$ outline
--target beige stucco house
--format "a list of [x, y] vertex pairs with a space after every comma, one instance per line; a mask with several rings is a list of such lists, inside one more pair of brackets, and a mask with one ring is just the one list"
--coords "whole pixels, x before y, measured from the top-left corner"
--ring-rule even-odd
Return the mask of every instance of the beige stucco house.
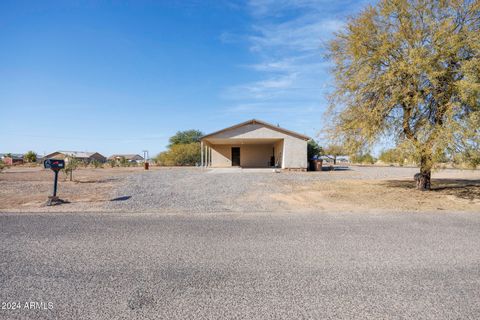
[[106, 162], [107, 158], [97, 152], [70, 151], [58, 151], [46, 155], [45, 154], [44, 159], [52, 158], [57, 159], [65, 159], [66, 163], [71, 158], [75, 158], [80, 161], [82, 161], [88, 163], [94, 160], [95, 160], [102, 163]]
[[201, 148], [202, 158], [201, 165], [208, 167], [228, 167], [261, 168], [275, 167], [285, 169], [307, 170], [307, 142], [310, 138], [307, 136], [258, 120], [254, 119], [206, 135], [201, 138]]

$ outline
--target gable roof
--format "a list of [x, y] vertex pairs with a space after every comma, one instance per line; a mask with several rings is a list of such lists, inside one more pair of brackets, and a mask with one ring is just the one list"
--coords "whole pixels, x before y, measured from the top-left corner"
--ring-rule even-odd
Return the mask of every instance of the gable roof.
[[291, 135], [304, 140], [310, 140], [311, 138], [307, 136], [278, 126], [256, 119], [253, 119], [246, 121], [214, 132], [203, 136], [200, 139], [202, 140], [209, 137], [219, 134], [219, 133], [235, 129], [246, 125], [253, 124], [259, 124], [269, 128], [270, 129], [278, 131], [286, 134]]
[[96, 154], [97, 154], [102, 157], [105, 157], [97, 152], [93, 152], [73, 151], [57, 151], [55, 152], [54, 152], [45, 156], [45, 157], [49, 157], [55, 154], [62, 154], [66, 156], [78, 158], [89, 158]]

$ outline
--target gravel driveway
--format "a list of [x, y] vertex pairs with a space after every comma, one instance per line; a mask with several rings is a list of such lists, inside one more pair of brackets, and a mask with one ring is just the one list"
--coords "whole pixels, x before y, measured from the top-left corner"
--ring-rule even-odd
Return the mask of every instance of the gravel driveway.
[[[274, 173], [270, 170], [262, 171], [213, 169], [204, 170], [197, 168], [165, 168], [132, 174], [124, 177], [115, 190], [112, 197], [119, 200], [107, 202], [102, 209], [126, 212], [136, 211], [151, 212], [241, 212], [262, 211], [269, 212], [289, 209], [283, 203], [270, 199], [269, 194], [287, 194], [297, 187], [319, 182], [327, 184], [340, 180], [385, 179], [396, 179], [400, 178], [411, 179], [419, 168], [378, 167], [362, 167], [352, 166], [343, 170], [324, 172], [290, 172]], [[440, 173], [445, 176], [451, 175], [457, 178], [470, 177], [473, 171], [445, 170]], [[476, 176], [480, 177], [479, 172], [475, 171]]]
[[[100, 213], [86, 214], [41, 213], [37, 214], [0, 214], [0, 302], [21, 302], [22, 310], [0, 310], [0, 319], [302, 319], [480, 319], [480, 214], [256, 214], [252, 213], [234, 214], [181, 215]], [[51, 303], [50, 310], [30, 310], [23, 308], [25, 302]]]

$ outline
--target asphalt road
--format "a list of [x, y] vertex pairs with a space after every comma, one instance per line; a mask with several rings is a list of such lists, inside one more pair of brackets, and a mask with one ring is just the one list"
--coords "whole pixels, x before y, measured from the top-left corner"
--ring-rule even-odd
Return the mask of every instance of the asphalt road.
[[[0, 319], [480, 319], [480, 214], [230, 214], [190, 215], [104, 214], [0, 214]], [[19, 302], [21, 309], [11, 310], [7, 306]]]

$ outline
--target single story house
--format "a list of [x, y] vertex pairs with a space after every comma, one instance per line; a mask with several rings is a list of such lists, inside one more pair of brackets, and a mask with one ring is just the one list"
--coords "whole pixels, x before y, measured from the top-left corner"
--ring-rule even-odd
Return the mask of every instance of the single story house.
[[53, 158], [58, 159], [65, 159], [68, 163], [68, 159], [73, 157], [81, 161], [88, 163], [94, 160], [95, 160], [102, 163], [106, 162], [107, 158], [97, 152], [92, 152], [72, 151], [59, 151], [49, 154], [45, 155], [44, 158], [45, 159]]
[[306, 170], [308, 165], [307, 156], [307, 142], [310, 138], [308, 136], [285, 129], [256, 119], [253, 119], [206, 135], [201, 138], [201, 165], [207, 167], [232, 167], [255, 168], [277, 168], [299, 170]]
[[108, 160], [115, 161], [119, 161], [123, 158], [124, 158], [129, 162], [134, 162], [139, 163], [144, 161], [144, 158], [141, 156], [137, 154], [116, 154], [109, 157]]
[[0, 154], [0, 158], [3, 163], [8, 166], [16, 165], [25, 163], [24, 162], [24, 155], [22, 154]]

